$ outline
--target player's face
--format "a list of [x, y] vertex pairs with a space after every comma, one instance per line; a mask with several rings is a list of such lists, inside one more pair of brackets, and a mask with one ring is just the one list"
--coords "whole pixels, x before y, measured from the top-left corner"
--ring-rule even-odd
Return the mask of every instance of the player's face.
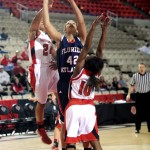
[[77, 24], [72, 20], [70, 20], [66, 23], [65, 28], [66, 33], [74, 34], [75, 35], [77, 31]]
[[145, 74], [146, 70], [146, 68], [144, 64], [139, 64], [139, 71], [141, 74]]

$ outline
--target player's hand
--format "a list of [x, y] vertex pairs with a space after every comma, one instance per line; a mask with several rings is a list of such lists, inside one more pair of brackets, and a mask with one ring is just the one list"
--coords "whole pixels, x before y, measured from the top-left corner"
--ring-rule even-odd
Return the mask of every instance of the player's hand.
[[57, 70], [57, 65], [56, 61], [52, 61], [54, 62], [51, 62], [50, 66], [48, 67], [53, 70]]
[[49, 4], [49, 1], [51, 0], [43, 0], [43, 4]]
[[103, 15], [102, 13], [100, 16], [96, 17], [97, 18], [93, 21], [92, 26], [95, 27], [102, 21]]
[[104, 17], [103, 17], [101, 21], [101, 26], [102, 30], [106, 29], [111, 23], [111, 18], [108, 16]]
[[129, 102], [130, 101], [130, 97], [129, 93], [126, 97], [126, 101]]
[[43, 0], [43, 4], [47, 4], [51, 6], [52, 5], [54, 0]]
[[74, 2], [74, 0], [67, 0], [69, 3]]
[[48, 2], [49, 6], [49, 8], [52, 8], [54, 1], [55, 0], [48, 0], [49, 4]]

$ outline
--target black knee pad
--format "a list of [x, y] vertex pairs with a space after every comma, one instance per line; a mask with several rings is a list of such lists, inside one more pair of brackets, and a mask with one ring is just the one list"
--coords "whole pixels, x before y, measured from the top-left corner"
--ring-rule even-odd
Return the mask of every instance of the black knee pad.
[[67, 150], [69, 148], [74, 148], [76, 150], [76, 146], [75, 145], [67, 144], [66, 149]]

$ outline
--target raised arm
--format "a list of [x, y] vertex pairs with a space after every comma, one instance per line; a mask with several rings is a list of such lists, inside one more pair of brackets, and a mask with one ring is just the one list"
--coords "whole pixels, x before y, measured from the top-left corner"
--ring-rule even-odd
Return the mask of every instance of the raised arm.
[[85, 22], [82, 14], [80, 10], [76, 4], [74, 0], [68, 0], [77, 18], [78, 28], [78, 35], [80, 38], [82, 43], [84, 44], [86, 39], [86, 31], [87, 33], [86, 29]]
[[102, 59], [103, 53], [102, 55], [102, 51], [103, 51], [106, 39], [107, 28], [110, 23], [110, 19], [111, 18], [107, 17], [105, 19], [101, 24], [102, 32], [99, 42], [96, 53], [96, 56]]
[[77, 61], [77, 64], [74, 71], [73, 76], [74, 77], [78, 75], [81, 70], [84, 66], [86, 57], [92, 44], [92, 41], [95, 29], [97, 25], [101, 20], [101, 16], [100, 16], [96, 18], [92, 24], [89, 32], [88, 33], [85, 43], [85, 44], [81, 52]]
[[39, 29], [39, 27], [40, 23], [43, 18], [43, 9], [41, 9], [37, 14], [31, 23], [29, 30], [29, 39], [32, 40], [35, 36]]
[[44, 14], [43, 12], [44, 18], [43, 16], [44, 20], [44, 25], [47, 33], [51, 38], [57, 42], [60, 42], [61, 38], [61, 36], [62, 36], [60, 32], [57, 31], [55, 27], [54, 27], [50, 21], [49, 12], [49, 7], [52, 8], [53, 2], [53, 0], [43, 0], [43, 8]]

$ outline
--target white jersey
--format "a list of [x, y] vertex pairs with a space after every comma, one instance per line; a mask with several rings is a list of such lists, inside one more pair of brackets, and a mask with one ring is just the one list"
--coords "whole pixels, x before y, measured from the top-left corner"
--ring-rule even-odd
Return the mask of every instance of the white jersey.
[[34, 39], [29, 41], [28, 52], [29, 50], [29, 61], [33, 64], [45, 64], [49, 65], [50, 63], [51, 62], [55, 60], [53, 59], [52, 54], [53, 47], [52, 46], [52, 42], [48, 35], [41, 31], [39, 31], [39, 35]]
[[79, 75], [74, 78], [71, 78], [70, 83], [70, 95], [69, 95], [71, 99], [80, 99], [93, 100], [94, 98], [94, 90], [90, 88], [87, 87], [87, 82], [90, 77], [90, 72], [87, 70], [83, 68], [80, 73]]
[[32, 65], [29, 68], [29, 77], [28, 75], [29, 83], [30, 83], [38, 102], [41, 104], [45, 104], [47, 100], [47, 95], [49, 92], [52, 93], [56, 93], [57, 91], [57, 83], [59, 79], [58, 71], [57, 70], [53, 70], [49, 68], [51, 62], [55, 61], [54, 60], [52, 56], [52, 51], [53, 49], [51, 40], [48, 35], [41, 31], [40, 31], [38, 36], [34, 39], [29, 42], [28, 51], [29, 49], [29, 59]]

